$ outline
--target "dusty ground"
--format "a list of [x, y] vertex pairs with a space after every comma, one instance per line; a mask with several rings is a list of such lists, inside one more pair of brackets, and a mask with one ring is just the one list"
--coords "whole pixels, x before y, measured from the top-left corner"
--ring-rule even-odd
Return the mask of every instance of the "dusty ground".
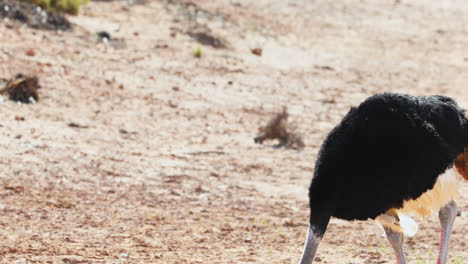
[[[38, 75], [42, 87], [38, 104], [19, 104], [6, 100], [0, 104], [0, 263], [296, 263], [300, 257], [307, 225], [307, 190], [318, 148], [326, 134], [340, 119], [350, 106], [377, 92], [392, 91], [418, 95], [441, 94], [455, 97], [462, 106], [468, 107], [468, 53], [468, 3], [462, 0], [444, 1], [404, 0], [398, 6], [391, 1], [248, 0], [180, 1], [98, 1], [85, 6], [78, 17], [69, 17], [74, 27], [72, 32], [40, 31], [10, 20], [0, 21], [0, 78], [10, 78], [19, 72]], [[393, 253], [381, 231], [372, 221], [350, 223], [333, 219], [318, 254], [319, 263], [394, 263]], [[274, 141], [263, 146], [252, 142], [258, 127], [285, 104], [305, 138], [306, 148], [301, 151], [272, 148]], [[421, 226], [420, 232], [405, 244], [410, 263], [435, 263], [440, 230], [434, 217]], [[451, 246], [450, 263], [468, 263], [468, 184], [464, 184], [459, 204], [464, 213], [456, 222]], [[97, 33], [101, 31], [107, 31], [112, 37], [108, 44], [99, 42]], [[199, 45], [203, 54], [198, 60], [193, 54]], [[253, 48], [262, 48], [262, 56], [253, 55]], [[217, 47], [199, 44], [196, 39]]]

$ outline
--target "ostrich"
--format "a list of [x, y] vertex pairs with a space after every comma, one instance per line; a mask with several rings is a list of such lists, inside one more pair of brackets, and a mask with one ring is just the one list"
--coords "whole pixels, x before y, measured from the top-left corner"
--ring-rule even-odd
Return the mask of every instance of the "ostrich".
[[312, 263], [320, 242], [324, 235], [331, 217], [347, 220], [359, 220], [374, 219], [381, 224], [391, 245], [395, 252], [398, 264], [406, 264], [402, 246], [404, 235], [411, 236], [417, 231], [417, 224], [408, 216], [426, 217], [438, 210], [442, 231], [438, 264], [446, 264], [448, 245], [452, 228], [458, 209], [454, 201], [458, 196], [458, 185], [462, 178], [468, 180], [468, 121], [462, 109], [449, 97], [439, 96], [420, 97], [393, 93], [383, 93], [372, 96], [355, 108], [351, 108], [341, 122], [329, 134], [321, 147], [315, 166], [314, 175], [309, 190], [310, 215], [308, 232], [300, 264], [308, 264]]

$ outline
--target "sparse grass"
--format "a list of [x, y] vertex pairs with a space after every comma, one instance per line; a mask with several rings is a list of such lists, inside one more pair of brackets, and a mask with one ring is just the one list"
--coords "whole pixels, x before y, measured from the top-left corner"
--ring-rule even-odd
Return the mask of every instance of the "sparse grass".
[[379, 249], [384, 255], [387, 251], [387, 247], [383, 245], [382, 244], [379, 248]]
[[456, 258], [453, 262], [455, 264], [463, 264], [463, 260], [461, 256], [458, 254]]
[[36, 228], [34, 224], [31, 223], [30, 226], [30, 231], [31, 233], [35, 233]]
[[419, 258], [418, 256], [417, 261], [416, 263], [419, 264], [427, 264], [427, 262], [422, 260], [420, 256]]
[[203, 51], [201, 47], [202, 46], [198, 46], [193, 52], [193, 56], [198, 57], [196, 58], [201, 58], [203, 55]]
[[151, 211], [147, 211], [146, 214], [146, 216], [147, 218], [151, 218], [156, 215], [156, 212], [152, 210]]
[[245, 29], [245, 31], [249, 31], [252, 32], [256, 31], [255, 27], [251, 26], [246, 26]]
[[65, 12], [70, 14], [77, 15], [79, 11], [80, 6], [89, 2], [89, 0], [21, 0], [24, 1], [29, 2], [37, 5], [47, 10], [56, 10]]

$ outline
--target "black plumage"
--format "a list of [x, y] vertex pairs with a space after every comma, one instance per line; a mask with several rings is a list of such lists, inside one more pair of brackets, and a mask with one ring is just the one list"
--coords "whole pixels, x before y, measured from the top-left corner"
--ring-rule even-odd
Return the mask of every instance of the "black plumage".
[[370, 97], [356, 108], [352, 108], [340, 123], [331, 131], [321, 147], [309, 191], [311, 214], [311, 223], [316, 222], [320, 225], [320, 214], [327, 218], [327, 212], [332, 216], [347, 220], [363, 220], [376, 217], [389, 209], [401, 207], [405, 200], [414, 199], [433, 187], [438, 176], [453, 164], [457, 156], [468, 143], [468, 122], [462, 109], [450, 98], [441, 96], [418, 97], [391, 93], [384, 93]]

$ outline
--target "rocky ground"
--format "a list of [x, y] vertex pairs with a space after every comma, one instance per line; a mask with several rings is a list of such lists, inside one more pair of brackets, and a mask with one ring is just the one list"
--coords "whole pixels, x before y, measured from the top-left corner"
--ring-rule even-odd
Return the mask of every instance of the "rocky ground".
[[[0, 22], [0, 78], [6, 80], [20, 73], [38, 76], [40, 85], [39, 102], [32, 104], [15, 103], [4, 97], [0, 106], [0, 263], [298, 263], [303, 246], [308, 218], [307, 191], [319, 145], [328, 132], [350, 108], [374, 93], [389, 91], [418, 95], [441, 94], [454, 97], [463, 107], [468, 107], [467, 77], [468, 63], [468, 2], [459, 0], [447, 1], [404, 0], [400, 3], [378, 0], [354, 1], [217, 0], [129, 1], [93, 1], [82, 8], [79, 16], [67, 16], [72, 28], [66, 31], [34, 28], [9, 15]], [[395, 263], [393, 252], [374, 221], [351, 223], [333, 219], [318, 254], [317, 263]], [[290, 120], [304, 137], [305, 149], [274, 148], [275, 142], [253, 144], [257, 129], [284, 106], [288, 106]], [[420, 232], [404, 244], [410, 263], [434, 263], [437, 257], [440, 225], [435, 217], [421, 224]], [[468, 184], [464, 184], [459, 205], [463, 212], [456, 222], [451, 246], [450, 263], [468, 263]]]

